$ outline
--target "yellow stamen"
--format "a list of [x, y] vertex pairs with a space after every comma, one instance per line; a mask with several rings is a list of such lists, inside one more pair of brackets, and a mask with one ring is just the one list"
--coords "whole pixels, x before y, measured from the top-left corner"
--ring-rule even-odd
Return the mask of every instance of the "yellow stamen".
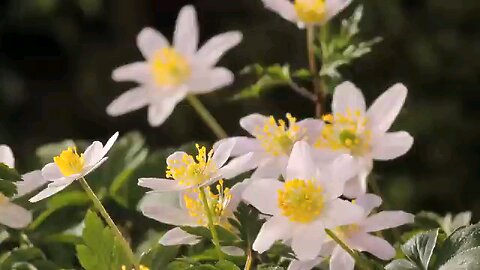
[[76, 147], [70, 147], [66, 150], [62, 151], [59, 156], [54, 157], [54, 162], [64, 176], [69, 176], [75, 174], [81, 173], [84, 167], [84, 161], [83, 154], [79, 155], [77, 152]]
[[275, 156], [287, 154], [288, 155], [291, 151], [293, 147], [294, 143], [302, 138], [304, 132], [296, 122], [296, 118], [291, 115], [292, 114], [287, 114], [286, 117], [288, 121], [288, 126], [284, 120], [280, 120], [276, 121], [274, 117], [270, 116], [268, 120], [263, 127], [257, 127], [255, 132], [256, 134], [256, 138], [259, 139], [262, 146], [266, 151]]
[[296, 179], [286, 182], [283, 189], [278, 190], [278, 206], [281, 210], [283, 215], [287, 217], [294, 222], [305, 223], [309, 223], [313, 221], [321, 214], [324, 207], [323, 188], [311, 180], [305, 180]]
[[315, 24], [324, 23], [326, 16], [326, 0], [295, 0], [294, 6], [296, 11], [297, 15], [300, 19], [302, 21], [309, 24]]
[[159, 50], [155, 53], [151, 62], [151, 67], [154, 81], [157, 85], [162, 86], [176, 86], [180, 85], [185, 82], [187, 78], [191, 75], [191, 69], [187, 59], [180, 54], [172, 48], [166, 47]]
[[344, 240], [349, 238], [354, 234], [358, 232], [359, 232], [360, 228], [359, 226], [355, 224], [350, 224], [352, 225], [345, 225], [334, 228], [335, 234], [339, 239]]

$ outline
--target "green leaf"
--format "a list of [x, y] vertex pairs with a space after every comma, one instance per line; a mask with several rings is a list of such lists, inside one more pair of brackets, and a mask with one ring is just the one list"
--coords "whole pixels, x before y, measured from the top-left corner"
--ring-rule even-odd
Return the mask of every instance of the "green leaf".
[[39, 260], [45, 260], [46, 258], [42, 251], [40, 249], [33, 247], [19, 247], [21, 248], [16, 248], [2, 255], [0, 259], [0, 269], [12, 269], [14, 264], [21, 262], [31, 262]]
[[0, 179], [0, 193], [7, 197], [11, 197], [15, 195], [17, 193], [17, 189], [16, 185], [12, 182], [8, 180], [4, 180]]
[[129, 265], [129, 264], [119, 242], [108, 227], [105, 227], [102, 221], [94, 212], [88, 211], [85, 220], [85, 227], [82, 236], [84, 244], [76, 246], [77, 256], [83, 268], [87, 270], [102, 270], [121, 269], [122, 265]]
[[0, 163], [0, 179], [5, 180], [7, 180], [13, 182], [20, 181], [21, 179], [21, 177], [19, 173], [14, 169], [9, 167], [5, 164], [4, 163]]
[[445, 241], [443, 245], [439, 251], [437, 257], [437, 266], [443, 265], [448, 261], [452, 259], [459, 254], [466, 251], [480, 246], [480, 222], [479, 224], [471, 225], [457, 230], [450, 235]]
[[46, 164], [52, 162], [53, 162], [53, 158], [58, 155], [64, 150], [65, 150], [69, 147], [76, 146], [79, 150], [81, 149], [85, 149], [89, 144], [88, 142], [81, 140], [63, 140], [63, 141], [46, 144], [38, 148], [37, 147], [36, 154], [39, 159], [41, 164]]
[[399, 259], [393, 261], [386, 266], [385, 267], [386, 270], [421, 270], [421, 268], [419, 268], [413, 263], [405, 259]]
[[421, 269], [428, 269], [429, 264], [436, 244], [439, 230], [431, 230], [433, 231], [423, 232], [418, 234], [404, 244], [401, 248], [405, 255], [414, 263]]
[[215, 265], [217, 269], [222, 270], [239, 270], [241, 269], [232, 262], [225, 260], [221, 260], [223, 261], [220, 261]]
[[475, 247], [462, 252], [457, 254], [440, 267], [439, 270], [476, 270], [480, 269], [480, 247]]

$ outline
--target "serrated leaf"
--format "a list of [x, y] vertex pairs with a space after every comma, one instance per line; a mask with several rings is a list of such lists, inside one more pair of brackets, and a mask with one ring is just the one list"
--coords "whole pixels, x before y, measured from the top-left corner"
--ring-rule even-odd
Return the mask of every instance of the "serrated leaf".
[[421, 268], [419, 268], [413, 263], [405, 259], [399, 259], [391, 262], [386, 266], [385, 267], [386, 270], [421, 270]]
[[6, 164], [2, 163], [0, 163], [0, 179], [13, 182], [20, 181], [21, 179], [21, 177], [19, 173], [13, 168], [8, 167]]
[[442, 265], [460, 253], [473, 248], [480, 247], [480, 224], [476, 224], [465, 227], [459, 229], [452, 233], [445, 241], [443, 245], [439, 251], [437, 257], [437, 266]]
[[436, 245], [439, 229], [435, 230], [424, 232], [418, 234], [401, 246], [402, 250], [407, 257], [421, 269], [428, 269], [429, 263]]
[[17, 188], [15, 184], [12, 182], [8, 180], [4, 180], [0, 179], [0, 193], [1, 193], [5, 196], [10, 198], [10, 197], [14, 196], [17, 192]]
[[439, 270], [480, 270], [480, 247], [476, 247], [464, 251], [455, 255], [455, 256], [450, 259], [444, 264], [440, 266]]
[[241, 269], [232, 262], [225, 260], [221, 260], [223, 261], [220, 261], [215, 265], [217, 269], [222, 270], [239, 270]]

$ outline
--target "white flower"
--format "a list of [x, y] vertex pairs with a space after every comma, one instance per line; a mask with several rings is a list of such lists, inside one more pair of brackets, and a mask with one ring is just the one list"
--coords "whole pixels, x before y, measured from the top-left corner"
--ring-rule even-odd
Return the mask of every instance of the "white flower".
[[120, 67], [113, 71], [112, 77], [116, 81], [135, 81], [141, 85], [124, 93], [111, 103], [107, 108], [107, 113], [112, 116], [117, 116], [148, 106], [148, 120], [151, 126], [160, 126], [172, 112], [177, 103], [190, 94], [201, 94], [211, 92], [232, 83], [234, 78], [233, 73], [228, 69], [221, 67], [215, 67], [221, 56], [240, 42], [242, 38], [241, 33], [236, 31], [228, 32], [215, 36], [207, 41], [201, 48], [197, 50], [198, 45], [199, 33], [195, 9], [191, 6], [186, 6], [181, 9], [177, 21], [172, 46], [162, 34], [151, 28], [144, 28], [137, 37], [137, 45], [146, 61], [142, 62], [137, 62]]
[[[199, 197], [198, 189], [172, 192], [168, 193], [153, 193], [147, 194], [140, 204], [140, 208], [144, 215], [160, 222], [176, 226], [201, 226], [208, 227], [208, 221], [204, 209], [203, 204]], [[212, 193], [208, 187], [206, 191], [206, 196], [210, 207], [213, 211], [213, 218], [214, 224], [222, 226], [227, 229], [232, 229], [228, 221], [229, 218], [234, 218], [234, 212], [241, 200], [241, 195], [246, 185], [245, 182], [235, 184], [231, 189], [223, 187], [223, 180], [216, 186], [217, 194]], [[167, 246], [176, 245], [193, 245], [201, 241], [198, 236], [192, 235], [184, 231], [181, 228], [177, 227], [166, 232], [160, 240], [160, 244]], [[224, 247], [224, 252], [228, 254], [238, 254], [238, 250], [233, 247]]]
[[280, 16], [289, 21], [295, 23], [302, 29], [305, 25], [323, 25], [348, 6], [351, 2], [351, 0], [294, 0], [294, 4], [288, 0], [262, 0], [266, 7], [267, 8], [279, 14]]
[[15, 204], [11, 202], [7, 197], [0, 193], [0, 224], [16, 229], [20, 229], [25, 227], [31, 222], [32, 218], [32, 214], [27, 210], [22, 207]]
[[197, 145], [198, 154], [194, 157], [184, 152], [179, 151], [172, 154], [167, 158], [167, 169], [166, 176], [174, 179], [152, 178], [140, 178], [138, 184], [140, 186], [149, 188], [156, 192], [161, 192], [185, 190], [209, 185], [221, 179], [230, 179], [245, 171], [245, 167], [250, 163], [251, 155], [246, 155], [239, 159], [234, 160], [224, 166], [230, 156], [235, 145], [235, 141], [227, 141], [220, 144], [215, 151], [212, 150], [207, 153], [206, 148]]
[[358, 175], [347, 183], [344, 195], [353, 198], [361, 195], [366, 192], [367, 177], [373, 167], [373, 160], [390, 160], [403, 155], [410, 149], [413, 143], [413, 138], [406, 131], [392, 132], [387, 132], [390, 128], [401, 109], [407, 96], [407, 88], [401, 84], [394, 85], [375, 100], [367, 111], [364, 97], [360, 90], [350, 82], [345, 82], [336, 87], [333, 97], [332, 106], [333, 113], [322, 117], [326, 124], [322, 131], [320, 136], [315, 145], [323, 155], [327, 156], [332, 154], [349, 154], [354, 156], [361, 168]]
[[[15, 198], [21, 197], [37, 189], [48, 182], [42, 177], [40, 169], [26, 173], [21, 176], [22, 180], [14, 183], [17, 188], [17, 193], [15, 196]], [[12, 151], [10, 147], [6, 145], [0, 145], [0, 163], [3, 163], [9, 167], [14, 169], [15, 163], [15, 159]]]
[[311, 119], [305, 119], [299, 122], [289, 114], [286, 115], [288, 123], [283, 120], [276, 121], [272, 115], [268, 117], [260, 114], [251, 114], [241, 119], [240, 122], [241, 127], [251, 134], [255, 138], [245, 137], [232, 137], [220, 141], [214, 146], [214, 150], [220, 143], [227, 141], [235, 141], [235, 146], [232, 152], [232, 156], [238, 156], [239, 159], [243, 159], [245, 155], [252, 155], [250, 165], [244, 169], [247, 170], [256, 169], [251, 177], [252, 179], [263, 178], [277, 178], [282, 174], [285, 178], [285, 173], [289, 157], [294, 144], [299, 141], [305, 141], [313, 145], [324, 124], [321, 120]]
[[269, 249], [275, 241], [282, 240], [286, 243], [290, 244], [297, 257], [302, 260], [311, 260], [316, 258], [319, 254], [326, 237], [325, 228], [331, 228], [355, 222], [363, 216], [363, 208], [338, 198], [342, 194], [345, 181], [356, 173], [354, 166], [353, 158], [347, 155], [340, 157], [329, 166], [319, 170], [313, 160], [311, 149], [307, 142], [296, 142], [287, 165], [286, 182], [281, 182], [275, 179], [256, 179], [246, 188], [243, 194], [243, 199], [265, 214], [272, 216], [263, 225], [253, 245], [253, 249], [261, 253]]
[[42, 170], [42, 174], [45, 180], [50, 181], [46, 189], [45, 189], [30, 199], [29, 202], [37, 202], [53, 195], [64, 189], [78, 179], [84, 177], [97, 168], [106, 161], [108, 157], [105, 157], [117, 139], [119, 135], [117, 131], [107, 142], [104, 147], [101, 142], [97, 141], [93, 142], [85, 151], [83, 154], [78, 154], [75, 147], [70, 147], [62, 152], [60, 155], [54, 158], [54, 162], [45, 165]]

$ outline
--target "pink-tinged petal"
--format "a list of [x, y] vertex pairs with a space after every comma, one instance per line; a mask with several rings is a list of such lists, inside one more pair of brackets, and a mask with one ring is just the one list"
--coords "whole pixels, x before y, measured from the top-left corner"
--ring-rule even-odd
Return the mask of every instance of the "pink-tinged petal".
[[298, 122], [297, 125], [299, 126], [303, 133], [303, 140], [307, 141], [308, 143], [313, 145], [315, 143], [319, 136], [324, 126], [324, 122], [320, 120], [316, 119], [309, 118]]
[[110, 150], [118, 138], [119, 134], [119, 132], [116, 132], [116, 133], [112, 135], [106, 143], [104, 147], [103, 148], [102, 152], [100, 156], [103, 158]]
[[359, 172], [355, 177], [353, 177], [346, 182], [345, 187], [344, 193], [343, 195], [349, 198], [356, 198], [366, 193], [367, 189], [367, 178], [370, 173], [372, 169], [373, 164], [371, 159], [366, 160], [359, 160], [358, 166]]
[[287, 167], [286, 172], [286, 180], [299, 179], [310, 180], [315, 179], [318, 170], [316, 165], [313, 160], [312, 152], [311, 147], [307, 142], [303, 141], [298, 141], [294, 146], [289, 158]]
[[325, 224], [326, 228], [334, 228], [340, 226], [351, 224], [356, 224], [362, 220], [365, 215], [364, 211], [361, 207], [350, 202], [345, 200], [339, 199], [335, 199], [325, 204], [324, 212], [321, 217], [320, 217]]
[[28, 200], [32, 203], [34, 203], [49, 197], [61, 191], [70, 185], [73, 181], [68, 181], [70, 182], [65, 183], [62, 185], [57, 184], [54, 182], [48, 185], [46, 189], [43, 190], [33, 197]]
[[293, 260], [289, 265], [287, 269], [288, 270], [310, 270], [312, 269], [319, 264], [320, 264], [323, 259], [324, 258], [316, 258], [318, 259], [303, 261], [297, 260]]
[[362, 228], [365, 232], [374, 232], [397, 227], [410, 223], [414, 223], [414, 215], [401, 211], [383, 211], [369, 217], [364, 221], [360, 224]]
[[367, 111], [367, 116], [369, 121], [369, 125], [374, 131], [379, 133], [386, 132], [391, 126], [398, 115], [406, 99], [408, 90], [403, 84], [395, 84], [375, 100], [375, 101]]
[[148, 107], [148, 121], [151, 126], [155, 127], [159, 126], [164, 123], [166, 119], [170, 116], [174, 109], [177, 104], [183, 99], [184, 95], [179, 97], [180, 96], [165, 97], [159, 98]]
[[32, 214], [27, 210], [17, 205], [10, 202], [6, 202], [1, 204], [0, 205], [0, 224], [6, 225], [6, 226], [11, 228], [18, 229], [25, 228], [32, 220]]
[[242, 182], [240, 182], [236, 184], [231, 188], [230, 193], [232, 197], [226, 208], [228, 210], [232, 212], [234, 212], [239, 204], [242, 200], [242, 195], [246, 188], [251, 182], [251, 179], [246, 179]]
[[251, 160], [252, 160], [253, 153], [249, 153], [233, 159], [228, 163], [228, 164], [224, 166], [219, 170], [219, 173], [223, 179], [230, 179], [235, 177], [245, 172], [249, 171], [253, 169]]
[[220, 67], [203, 72], [193, 73], [188, 84], [188, 88], [190, 93], [195, 94], [203, 94], [211, 92], [229, 85], [234, 81], [234, 75], [231, 71], [226, 68]]
[[226, 162], [231, 155], [231, 153], [236, 143], [235, 141], [231, 140], [227, 140], [218, 145], [218, 146], [212, 157], [212, 160], [213, 164], [219, 168], [221, 168]]
[[16, 198], [23, 196], [39, 188], [47, 183], [48, 181], [44, 179], [40, 170], [36, 170], [22, 175], [22, 181], [15, 182], [15, 183], [17, 187], [17, 193]]
[[200, 226], [193, 217], [189, 215], [187, 210], [180, 209], [175, 207], [160, 204], [158, 205], [152, 205], [142, 206], [141, 209], [142, 212], [145, 216], [158, 221], [162, 223], [178, 226]]
[[265, 214], [274, 215], [279, 214], [278, 203], [278, 190], [283, 188], [284, 183], [281, 182], [275, 179], [254, 179], [245, 189], [242, 196], [244, 200], [256, 208], [261, 212]]
[[292, 243], [292, 249], [296, 255], [298, 259], [303, 260], [312, 260], [316, 258], [320, 253], [322, 245], [326, 238], [326, 234], [323, 227], [321, 223], [315, 222], [308, 225], [302, 227], [297, 230], [293, 236]]
[[358, 173], [358, 163], [355, 158], [349, 155], [345, 154], [335, 159], [330, 165], [321, 170], [316, 178], [322, 185], [325, 189], [325, 193], [328, 198], [337, 198], [344, 193], [345, 185], [346, 182], [353, 177]]
[[388, 242], [381, 238], [365, 233], [359, 233], [349, 238], [349, 242], [352, 248], [361, 251], [365, 251], [375, 256], [380, 259], [384, 260], [388, 260], [392, 259], [395, 255], [395, 250]]
[[201, 238], [197, 236], [188, 233], [184, 231], [181, 228], [177, 227], [175, 228], [170, 230], [165, 233], [160, 240], [159, 243], [164, 246], [186, 245], [194, 245], [200, 242]]
[[148, 188], [156, 192], [162, 192], [177, 191], [186, 189], [187, 187], [178, 184], [178, 181], [168, 179], [156, 178], [141, 178], [137, 181], [139, 186]]
[[209, 67], [215, 66], [219, 60], [227, 51], [236, 46], [241, 42], [242, 38], [242, 33], [237, 31], [232, 31], [217, 35], [209, 39], [199, 50], [196, 55], [202, 65]]
[[259, 232], [253, 244], [253, 249], [259, 253], [263, 253], [271, 247], [275, 241], [283, 239], [289, 238], [292, 232], [292, 226], [289, 221], [285, 217], [281, 216], [274, 216], [269, 219], [264, 223]]
[[199, 32], [196, 12], [193, 6], [188, 5], [183, 7], [180, 11], [177, 19], [176, 24], [173, 40], [174, 48], [179, 52], [188, 56], [192, 55], [196, 52], [198, 45], [198, 32]]
[[11, 168], [14, 168], [14, 165], [15, 161], [13, 153], [10, 147], [6, 145], [0, 145], [0, 163], [4, 163], [6, 165]]
[[53, 181], [57, 179], [63, 178], [64, 176], [61, 172], [56, 164], [52, 162], [53, 163], [49, 163], [43, 167], [41, 171], [43, 178], [49, 181]]
[[89, 166], [94, 164], [100, 160], [101, 158], [102, 153], [103, 149], [103, 145], [102, 143], [98, 141], [94, 141], [90, 146], [88, 146], [83, 155], [85, 163]]
[[106, 110], [107, 114], [114, 117], [128, 113], [139, 109], [149, 104], [148, 98], [148, 94], [145, 89], [141, 87], [137, 87], [129, 90], [125, 92], [114, 100], [107, 106]]
[[[269, 158], [263, 158], [257, 162], [258, 166], [257, 168], [252, 175], [251, 178], [254, 179], [270, 178], [275, 179], [277, 178], [284, 173], [288, 159], [282, 160], [281, 158], [271, 157]], [[256, 163], [252, 163], [253, 166]]]
[[352, 1], [353, 0], [327, 0], [326, 3], [326, 9], [327, 17], [327, 21], [334, 17], [335, 16], [347, 7], [349, 6]]
[[112, 73], [112, 79], [118, 82], [127, 81], [131, 81], [136, 82], [142, 84], [149, 83], [152, 79], [151, 74], [151, 70], [147, 62], [136, 62], [132, 63], [116, 68]]
[[266, 116], [260, 114], [254, 113], [256, 114], [251, 114], [240, 119], [240, 126], [252, 135], [256, 137], [258, 130], [262, 130], [264, 126], [267, 122], [269, 118]]
[[155, 53], [159, 50], [165, 47], [169, 46], [169, 42], [161, 33], [154, 29], [149, 27], [144, 27], [140, 32], [137, 37], [137, 46], [146, 60], [152, 58]]
[[365, 99], [361, 91], [352, 83], [347, 81], [337, 86], [335, 89], [332, 102], [332, 110], [335, 115], [337, 113], [344, 114], [349, 111], [354, 112], [358, 110], [363, 114], [365, 113], [366, 109]]
[[258, 140], [257, 140], [253, 138], [245, 137], [241, 136], [243, 137], [232, 137], [220, 140], [213, 145], [214, 152], [219, 148], [217, 147], [228, 140], [235, 141], [235, 145], [231, 153], [232, 156], [238, 156], [246, 154], [252, 152], [257, 152], [262, 151], [263, 148], [261, 146]]
[[374, 194], [365, 194], [360, 196], [355, 200], [355, 204], [356, 204], [363, 208], [366, 214], [368, 215], [374, 209], [380, 206], [382, 202], [382, 199], [378, 196]]
[[338, 245], [334, 250], [330, 259], [330, 270], [353, 270], [355, 265], [355, 260], [345, 251], [340, 247]]
[[378, 138], [373, 146], [372, 153], [372, 157], [377, 160], [389, 160], [394, 159], [405, 154], [412, 147], [414, 140], [412, 136], [408, 133], [404, 131], [397, 132], [387, 133], [382, 136]]
[[294, 7], [292, 3], [287, 0], [262, 0], [266, 8], [271, 10], [277, 13], [283, 18], [289, 21], [293, 22], [297, 21], [297, 15]]

